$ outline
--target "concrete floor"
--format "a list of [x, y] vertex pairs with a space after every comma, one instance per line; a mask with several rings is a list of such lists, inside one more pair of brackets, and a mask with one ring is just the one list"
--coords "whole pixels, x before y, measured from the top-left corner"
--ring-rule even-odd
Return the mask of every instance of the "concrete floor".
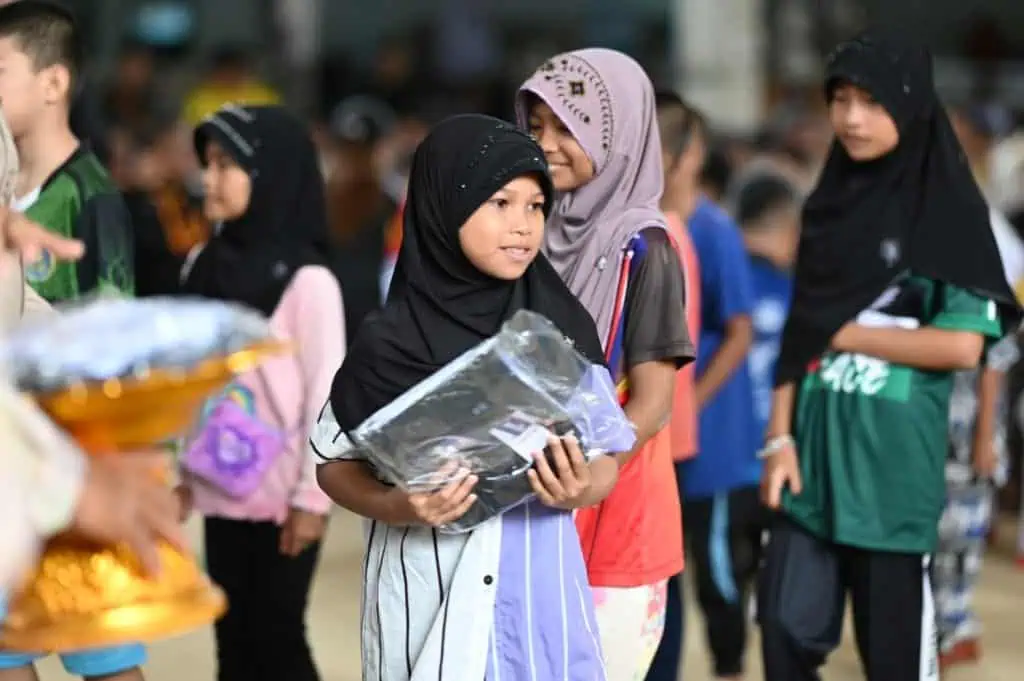
[[[324, 681], [359, 681], [358, 614], [361, 556], [361, 532], [358, 520], [348, 513], [339, 513], [332, 523], [313, 598], [309, 621], [313, 646]], [[984, 660], [977, 666], [953, 670], [944, 681], [1022, 681], [1024, 674], [1024, 572], [1014, 569], [1006, 551], [994, 553], [987, 561], [982, 585], [977, 600], [978, 610], [986, 626]], [[214, 675], [212, 641], [209, 631], [201, 631], [185, 637], [156, 644], [151, 648], [151, 660], [146, 669], [148, 681], [212, 681]], [[691, 628], [683, 678], [687, 681], [708, 681], [710, 677], [696, 614], [691, 613]], [[862, 678], [850, 636], [847, 631], [847, 641], [831, 660], [823, 675], [827, 681], [858, 681]], [[69, 678], [54, 660], [46, 660], [39, 668], [42, 681], [63, 681]], [[757, 655], [751, 654], [749, 680], [761, 679]]]

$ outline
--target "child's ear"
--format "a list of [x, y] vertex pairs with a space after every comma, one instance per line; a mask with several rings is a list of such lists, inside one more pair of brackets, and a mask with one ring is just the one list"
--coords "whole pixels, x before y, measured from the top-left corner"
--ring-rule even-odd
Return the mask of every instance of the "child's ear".
[[45, 73], [46, 99], [48, 104], [54, 104], [70, 100], [71, 76], [69, 69], [62, 65], [58, 64], [47, 68]]

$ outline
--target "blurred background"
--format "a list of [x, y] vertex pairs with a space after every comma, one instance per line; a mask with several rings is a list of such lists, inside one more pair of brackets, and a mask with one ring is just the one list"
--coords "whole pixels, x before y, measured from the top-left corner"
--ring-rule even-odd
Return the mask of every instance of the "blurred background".
[[[308, 119], [320, 145], [349, 329], [378, 302], [378, 274], [398, 244], [397, 217], [412, 149], [432, 123], [453, 112], [480, 111], [508, 118], [516, 88], [548, 55], [584, 46], [609, 46], [630, 53], [644, 65], [656, 85], [675, 89], [705, 113], [714, 134], [705, 174], [706, 190], [724, 192], [731, 178], [754, 158], [767, 158], [809, 189], [831, 141], [819, 85], [823, 59], [835, 44], [868, 24], [895, 28], [929, 43], [935, 55], [938, 88], [954, 112], [965, 150], [989, 198], [1021, 232], [1024, 197], [1024, 1], [1011, 0], [614, 0], [65, 0], [78, 16], [88, 56], [87, 73], [73, 110], [73, 127], [103, 158], [127, 199], [138, 235], [140, 294], [168, 292], [177, 273], [162, 270], [164, 259], [147, 255], [164, 247], [179, 255], [207, 237], [190, 127], [225, 102], [284, 102]], [[311, 632], [326, 679], [358, 679], [359, 528], [353, 518], [334, 523], [313, 603]], [[980, 601], [997, 649], [984, 667], [954, 678], [1019, 679], [1024, 656], [1010, 641], [1024, 601], [1005, 598], [1022, 590], [1008, 559], [992, 561]], [[211, 679], [213, 661], [207, 634], [155, 647], [150, 679]], [[1019, 508], [1021, 439], [1017, 426], [1012, 427], [1013, 470], [1001, 506], [1007, 514]], [[706, 678], [701, 640], [689, 641], [688, 678]], [[849, 649], [839, 656], [838, 678], [859, 678]], [[46, 667], [43, 678], [63, 678], [56, 667]]]
[[[620, 49], [640, 60], [657, 86], [674, 88], [705, 113], [715, 134], [706, 174], [710, 190], [721, 188], [752, 158], [767, 156], [808, 188], [831, 141], [819, 85], [823, 59], [837, 42], [867, 25], [892, 27], [926, 41], [935, 53], [938, 89], [953, 109], [964, 146], [991, 201], [1020, 229], [1024, 187], [1024, 127], [1024, 3], [1013, 0], [900, 0], [632, 0], [196, 0], [64, 0], [79, 16], [88, 56], [88, 72], [73, 113], [73, 126], [101, 155], [124, 192], [141, 234], [163, 234], [170, 249], [180, 254], [205, 237], [190, 127], [225, 102], [283, 101], [308, 118], [319, 140], [332, 208], [332, 225], [340, 249], [338, 269], [352, 323], [362, 317], [369, 277], [353, 273], [352, 268], [380, 268], [380, 252], [397, 239], [387, 232], [404, 190], [404, 172], [414, 147], [430, 124], [451, 113], [478, 111], [509, 118], [515, 88], [550, 54], [577, 47], [598, 45]], [[143, 294], [170, 285], [154, 262], [140, 283]], [[1007, 499], [1015, 505], [1020, 485], [1009, 485]]]

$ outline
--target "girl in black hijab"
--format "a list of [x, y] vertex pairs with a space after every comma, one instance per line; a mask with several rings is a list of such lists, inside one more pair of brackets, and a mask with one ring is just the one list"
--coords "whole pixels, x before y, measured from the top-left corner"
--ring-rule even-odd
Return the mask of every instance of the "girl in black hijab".
[[319, 677], [306, 640], [305, 609], [331, 502], [317, 485], [314, 461], [308, 453], [308, 431], [328, 395], [333, 374], [344, 353], [344, 313], [337, 280], [323, 264], [327, 230], [323, 184], [311, 136], [303, 124], [281, 108], [225, 106], [201, 123], [195, 131], [195, 146], [204, 167], [204, 214], [216, 227], [215, 234], [186, 267], [185, 292], [246, 305], [265, 313], [276, 336], [294, 349], [294, 356], [275, 357], [233, 383], [209, 408], [183, 458], [183, 498], [205, 517], [205, 544], [209, 573], [225, 590], [232, 608], [216, 625], [219, 681], [262, 680], [316, 681]]
[[339, 504], [369, 519], [363, 605], [363, 677], [399, 681], [415, 678], [459, 679], [554, 678], [597, 679], [604, 675], [599, 647], [593, 636], [593, 606], [581, 550], [569, 510], [596, 503], [610, 492], [618, 473], [613, 456], [586, 463], [575, 440], [549, 439], [554, 465], [540, 457], [529, 478], [538, 498], [462, 535], [439, 534], [435, 529], [465, 514], [473, 504], [475, 479], [470, 476], [436, 493], [411, 495], [380, 482], [345, 436], [371, 414], [467, 350], [494, 335], [517, 310], [530, 309], [547, 317], [593, 362], [603, 364], [602, 348], [592, 319], [539, 251], [554, 192], [542, 151], [533, 140], [510, 124], [482, 115], [455, 116], [437, 125], [415, 153], [404, 220], [404, 238], [386, 306], [366, 318], [334, 382], [330, 398], [311, 441], [324, 463], [317, 474], [324, 490]]
[[916, 679], [936, 663], [933, 608], [926, 559], [934, 550], [944, 497], [947, 422], [953, 371], [978, 365], [986, 341], [1015, 326], [1016, 302], [1004, 277], [986, 206], [934, 89], [929, 53], [881, 35], [865, 34], [838, 47], [827, 63], [825, 89], [836, 140], [821, 177], [804, 208], [792, 306], [782, 339], [762, 486], [766, 504], [783, 510], [767, 550], [760, 606], [766, 681], [814, 680], [828, 652], [838, 644], [847, 593], [853, 603], [859, 648], [869, 681]]

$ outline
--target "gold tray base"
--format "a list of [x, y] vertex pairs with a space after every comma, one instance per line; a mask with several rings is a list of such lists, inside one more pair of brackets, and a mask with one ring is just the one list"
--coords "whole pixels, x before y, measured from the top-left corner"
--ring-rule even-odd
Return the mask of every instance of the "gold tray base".
[[0, 636], [0, 645], [7, 650], [34, 653], [53, 653], [112, 646], [176, 636], [204, 626], [217, 619], [226, 611], [226, 599], [222, 591], [207, 581], [191, 591], [177, 596], [171, 602], [135, 603], [118, 606], [106, 611], [70, 617], [66, 616], [57, 621], [48, 622], [37, 629], [14, 630], [5, 628]]

